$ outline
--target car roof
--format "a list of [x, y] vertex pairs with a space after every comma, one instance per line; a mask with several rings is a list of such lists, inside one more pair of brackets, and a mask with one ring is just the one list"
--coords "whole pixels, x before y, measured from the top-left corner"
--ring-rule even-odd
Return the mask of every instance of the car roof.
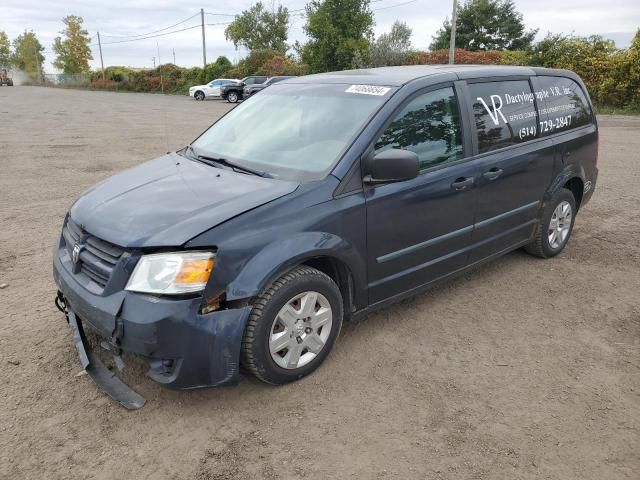
[[411, 65], [362, 69], [323, 73], [291, 78], [286, 80], [285, 83], [314, 83], [337, 84], [366, 84], [392, 86], [399, 87], [414, 80], [425, 77], [446, 74], [453, 74], [460, 79], [499, 76], [527, 76], [545, 73], [551, 74], [561, 72], [568, 76], [575, 77], [573, 72], [549, 69], [518, 66], [480, 65]]

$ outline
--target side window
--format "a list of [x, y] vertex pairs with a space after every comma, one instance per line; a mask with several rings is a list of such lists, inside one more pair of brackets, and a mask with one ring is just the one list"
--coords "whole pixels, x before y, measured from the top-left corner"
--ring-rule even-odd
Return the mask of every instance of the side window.
[[524, 80], [516, 81], [503, 81], [469, 84], [469, 88], [475, 121], [479, 153], [482, 153], [527, 141], [538, 137], [537, 120], [537, 113], [534, 100], [534, 96], [528, 81]]
[[221, 81], [219, 80], [215, 80], [209, 85], [214, 86], [219, 86], [221, 85]]
[[461, 126], [457, 101], [453, 88], [449, 87], [422, 94], [410, 101], [396, 116], [376, 142], [374, 146], [376, 153], [393, 148], [411, 150], [419, 156], [421, 170], [445, 163], [457, 160], [463, 157]]
[[585, 95], [580, 86], [574, 80], [564, 77], [538, 76], [536, 80], [536, 96], [542, 100], [539, 126], [541, 135], [546, 136], [554, 133], [568, 130], [592, 123], [592, 111]]

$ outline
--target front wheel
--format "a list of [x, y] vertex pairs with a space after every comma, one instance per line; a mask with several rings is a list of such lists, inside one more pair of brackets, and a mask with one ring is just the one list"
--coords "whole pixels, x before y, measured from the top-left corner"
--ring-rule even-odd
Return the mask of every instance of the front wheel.
[[237, 93], [232, 91], [233, 92], [229, 92], [227, 96], [227, 101], [231, 103], [237, 103], [239, 98]]
[[205, 99], [205, 94], [201, 91], [196, 91], [194, 95], [194, 99], [198, 101], [201, 101]]
[[313, 268], [302, 266], [290, 271], [272, 283], [258, 298], [255, 303], [246, 327], [242, 343], [242, 362], [258, 379], [271, 384], [285, 384], [296, 380], [313, 372], [327, 357], [341, 328], [343, 316], [342, 296], [337, 286], [330, 277]]
[[576, 207], [575, 198], [570, 190], [563, 188], [556, 192], [547, 204], [541, 221], [537, 226], [533, 242], [526, 247], [526, 251], [531, 254], [543, 258], [548, 258], [559, 254], [565, 247], [570, 237], [575, 220]]

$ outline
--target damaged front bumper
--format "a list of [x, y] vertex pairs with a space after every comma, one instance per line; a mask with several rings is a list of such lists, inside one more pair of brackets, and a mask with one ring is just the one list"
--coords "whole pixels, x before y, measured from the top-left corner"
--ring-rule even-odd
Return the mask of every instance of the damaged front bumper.
[[[67, 318], [74, 340], [75, 345], [79, 355], [82, 366], [98, 387], [99, 387], [113, 399], [129, 410], [133, 410], [141, 408], [145, 403], [145, 399], [140, 395], [125, 384], [110, 370], [109, 370], [91, 350], [87, 344], [82, 326], [78, 321], [76, 315], [71, 311], [65, 311]], [[59, 302], [58, 298], [56, 304]]]
[[[122, 392], [122, 388], [105, 387], [105, 373], [100, 367], [99, 360], [87, 347], [83, 331], [84, 327], [91, 329], [116, 352], [122, 351], [137, 354], [145, 358], [149, 363], [148, 377], [169, 388], [184, 389], [230, 385], [237, 384], [239, 377], [239, 360], [242, 336], [251, 307], [218, 310], [207, 314], [200, 314], [201, 297], [168, 298], [142, 294], [121, 290], [105, 296], [93, 294], [81, 285], [62, 263], [58, 255], [54, 255], [54, 279], [60, 291], [61, 301], [68, 312], [69, 322], [84, 367], [98, 385], [116, 400], [126, 406], [120, 399], [111, 394], [109, 389]], [[139, 398], [130, 402], [125, 394], [124, 400], [135, 408], [140, 402]], [[104, 367], [111, 377], [114, 375]]]

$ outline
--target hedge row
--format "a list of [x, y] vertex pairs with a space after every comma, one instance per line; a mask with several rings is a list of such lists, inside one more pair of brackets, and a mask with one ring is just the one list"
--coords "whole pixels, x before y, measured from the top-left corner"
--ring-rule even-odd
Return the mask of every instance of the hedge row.
[[[455, 62], [461, 64], [490, 64], [539, 66], [572, 70], [579, 74], [585, 82], [596, 105], [620, 109], [640, 111], [640, 31], [635, 37], [629, 49], [620, 50], [611, 42], [596, 36], [585, 38], [549, 36], [534, 46], [531, 51], [497, 51], [475, 52], [456, 49]], [[107, 67], [104, 81], [100, 72], [93, 73], [90, 82], [90, 88], [105, 89], [119, 89], [143, 92], [187, 93], [189, 86], [207, 82], [216, 77], [239, 78], [253, 74], [273, 76], [278, 75], [305, 75], [308, 70], [307, 66], [269, 51], [253, 51], [247, 58], [233, 66], [226, 57], [221, 57], [204, 69], [196, 67], [188, 69], [169, 64], [150, 70], [134, 70], [123, 67]], [[407, 55], [403, 64], [443, 64], [448, 62], [448, 50], [429, 52], [412, 52]]]

